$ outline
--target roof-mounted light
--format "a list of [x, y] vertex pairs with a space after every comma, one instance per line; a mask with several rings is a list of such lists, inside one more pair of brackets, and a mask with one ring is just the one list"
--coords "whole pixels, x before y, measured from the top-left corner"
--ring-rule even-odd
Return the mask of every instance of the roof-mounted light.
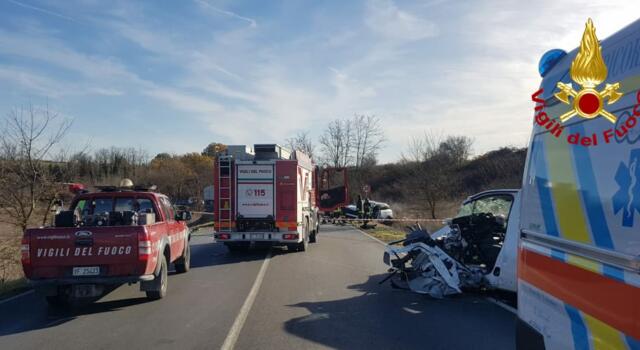
[[539, 62], [539, 74], [543, 77], [564, 57], [568, 54], [562, 49], [553, 49], [546, 52], [541, 58]]

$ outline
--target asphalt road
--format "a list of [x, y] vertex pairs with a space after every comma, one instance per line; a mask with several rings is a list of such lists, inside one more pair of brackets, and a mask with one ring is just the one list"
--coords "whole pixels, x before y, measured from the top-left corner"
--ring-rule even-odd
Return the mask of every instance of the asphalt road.
[[383, 245], [351, 228], [324, 225], [316, 244], [312, 244], [308, 252], [288, 253], [285, 249], [257, 250], [242, 254], [232, 254], [210, 237], [193, 237], [192, 242], [192, 270], [186, 274], [170, 276], [168, 296], [160, 301], [148, 302], [136, 286], [122, 286], [95, 303], [65, 311], [49, 309], [44, 301], [31, 293], [0, 303], [0, 349], [99, 349], [108, 348], [147, 349], [151, 348], [184, 349], [217, 349], [224, 345], [241, 349], [331, 348], [346, 349], [514, 349], [515, 315], [476, 294], [441, 300], [436, 300], [404, 291], [392, 290], [388, 284], [378, 285], [386, 270], [382, 262]]

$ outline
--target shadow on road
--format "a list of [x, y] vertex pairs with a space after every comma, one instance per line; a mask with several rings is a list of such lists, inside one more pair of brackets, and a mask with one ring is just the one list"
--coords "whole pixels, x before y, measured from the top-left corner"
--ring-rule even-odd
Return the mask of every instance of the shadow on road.
[[457, 297], [438, 300], [406, 291], [392, 290], [388, 284], [381, 285], [377, 283], [386, 275], [373, 275], [364, 283], [347, 287], [362, 293], [362, 295], [346, 299], [315, 302], [305, 302], [288, 306], [308, 309], [310, 315], [289, 320], [284, 325], [285, 330], [292, 334], [332, 348], [343, 349], [397, 348], [408, 349], [513, 349], [515, 345], [515, 315], [508, 312], [474, 295]]
[[[80, 316], [110, 312], [114, 312], [129, 307], [150, 302], [141, 291], [140, 297], [111, 300], [107, 297], [120, 286], [115, 286], [107, 291], [96, 303], [81, 303], [68, 308], [54, 308], [47, 305], [43, 298], [33, 293], [4, 304], [0, 304], [0, 336], [14, 334], [53, 327], [76, 320]], [[230, 253], [224, 245], [211, 241], [207, 242], [202, 239], [193, 240], [192, 246], [191, 267], [195, 269], [222, 265], [239, 263], [264, 259], [269, 249], [255, 249], [242, 253]], [[271, 253], [275, 255], [286, 251], [273, 249]], [[170, 275], [176, 275], [173, 270]], [[171, 276], [169, 281], [171, 285]]]
[[191, 268], [199, 268], [239, 263], [260, 260], [264, 259], [268, 251], [271, 250], [272, 255], [287, 254], [286, 248], [265, 246], [260, 246], [252, 247], [247, 251], [230, 252], [222, 243], [216, 242], [210, 242], [190, 246], [192, 250], [191, 263]]
[[18, 304], [8, 305], [3, 305], [0, 317], [0, 336], [19, 333], [52, 327], [71, 321], [81, 316], [86, 315], [116, 311], [126, 307], [145, 303], [150, 301], [144, 297], [105, 301], [99, 301], [92, 303], [82, 303], [76, 304], [66, 307], [49, 307], [44, 300], [35, 294], [32, 294], [27, 297], [29, 299]]

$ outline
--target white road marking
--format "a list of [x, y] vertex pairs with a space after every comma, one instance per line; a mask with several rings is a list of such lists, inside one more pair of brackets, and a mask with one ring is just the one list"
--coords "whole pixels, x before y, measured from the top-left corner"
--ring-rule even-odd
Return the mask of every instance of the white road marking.
[[376, 238], [362, 230], [354, 227], [354, 228], [362, 233], [366, 236], [385, 246], [388, 244], [384, 242], [377, 238]]
[[6, 299], [0, 300], [0, 304], [3, 304], [8, 302], [19, 298], [25, 296], [34, 292], [34, 290], [32, 289], [27, 291], [26, 291], [17, 295], [10, 297]]
[[492, 303], [493, 303], [512, 313], [517, 315], [517, 309], [513, 307], [494, 298], [490, 297], [486, 297], [485, 299]]
[[230, 350], [234, 349], [236, 343], [257, 295], [262, 283], [271, 258], [271, 251], [269, 251], [260, 269], [252, 287], [243, 304], [232, 326], [229, 331], [225, 340], [221, 348], [223, 350]]

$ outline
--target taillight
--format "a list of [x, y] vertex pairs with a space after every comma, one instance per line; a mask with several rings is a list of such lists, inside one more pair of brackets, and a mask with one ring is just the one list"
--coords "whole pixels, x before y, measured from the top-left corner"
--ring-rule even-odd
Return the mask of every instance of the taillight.
[[230, 234], [226, 233], [220, 233], [218, 234], [217, 234], [216, 238], [218, 239], [227, 240], [225, 239], [230, 239]]
[[296, 233], [294, 234], [283, 234], [283, 236], [282, 236], [284, 240], [297, 240], [298, 238], [298, 234]]
[[21, 260], [22, 264], [26, 265], [30, 265], [31, 262], [30, 257], [30, 249], [29, 238], [26, 234], [22, 239], [21, 246]]
[[140, 261], [147, 261], [151, 255], [152, 253], [152, 243], [148, 234], [145, 229], [143, 232], [139, 233], [138, 238], [139, 245], [138, 257]]

